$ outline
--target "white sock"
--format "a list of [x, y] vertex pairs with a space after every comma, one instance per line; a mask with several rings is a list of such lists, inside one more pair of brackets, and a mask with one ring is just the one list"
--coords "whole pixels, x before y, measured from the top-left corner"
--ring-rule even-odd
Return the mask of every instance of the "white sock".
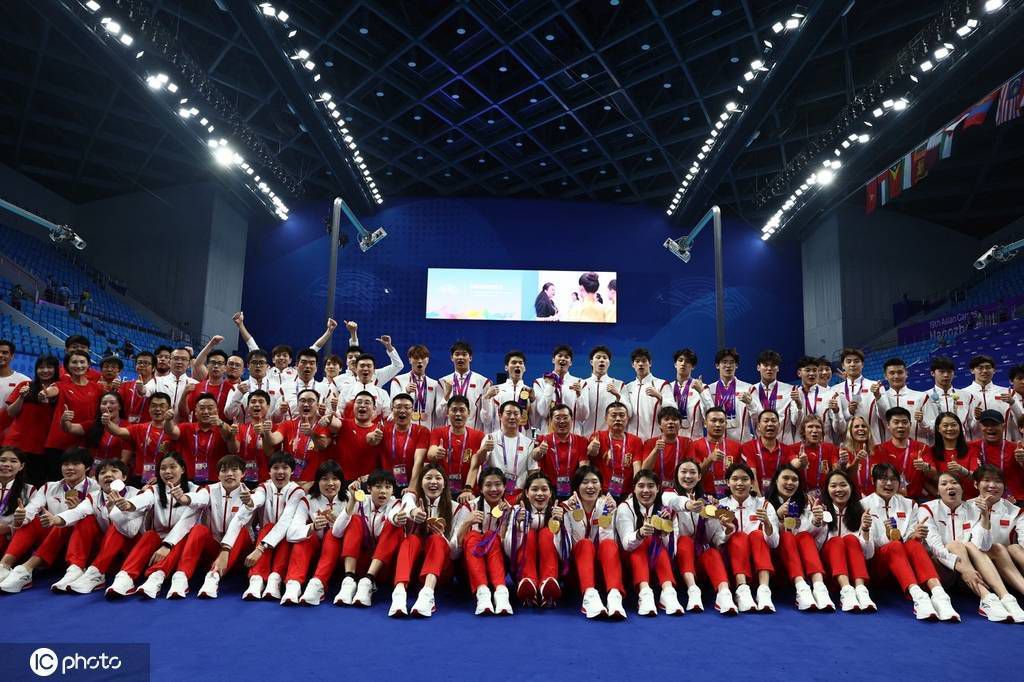
[[727, 583], [724, 583], [719, 587], [718, 592], [721, 593], [726, 593], [731, 595], [729, 588]]
[[797, 577], [794, 581], [795, 586], [798, 587], [806, 584], [805, 579], [802, 577]]
[[931, 589], [931, 594], [934, 596], [948, 596], [944, 589], [941, 585], [937, 585]]
[[908, 590], [909, 595], [913, 599], [918, 599], [922, 597], [926, 596], [923, 590], [919, 586], [915, 584], [910, 586]]

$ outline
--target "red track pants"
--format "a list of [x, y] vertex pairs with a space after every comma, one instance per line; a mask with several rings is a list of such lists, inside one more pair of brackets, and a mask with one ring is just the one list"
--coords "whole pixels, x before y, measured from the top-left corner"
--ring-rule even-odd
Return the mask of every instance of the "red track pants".
[[572, 552], [573, 560], [581, 591], [596, 587], [596, 565], [600, 564], [606, 590], [616, 589], [621, 593], [625, 592], [622, 579], [622, 572], [621, 559], [618, 545], [614, 540], [608, 539], [600, 541], [596, 550], [592, 539], [584, 538], [574, 546]]
[[851, 581], [859, 579], [868, 580], [869, 576], [863, 551], [859, 542], [853, 534], [831, 538], [823, 545], [821, 554], [833, 578], [843, 575], [847, 576]]
[[[721, 553], [717, 548], [711, 547], [700, 554], [699, 567], [702, 573], [708, 576], [712, 586], [716, 588], [723, 583], [728, 584], [728, 576]], [[683, 574], [688, 573], [697, 574], [696, 568], [698, 564], [695, 554], [695, 545], [692, 536], [680, 536], [677, 541], [676, 559], [679, 572]]]

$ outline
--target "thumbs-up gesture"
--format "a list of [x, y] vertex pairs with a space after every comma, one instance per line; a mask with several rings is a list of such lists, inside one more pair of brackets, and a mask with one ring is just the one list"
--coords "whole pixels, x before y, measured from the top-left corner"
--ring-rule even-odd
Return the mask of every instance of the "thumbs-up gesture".
[[981, 405], [976, 405], [973, 410], [974, 415], [975, 419], [979, 419], [983, 411]]
[[798, 457], [798, 467], [802, 469], [806, 468], [809, 462], [807, 454], [805, 448], [803, 444], [801, 444]]
[[656, 398], [661, 399], [661, 394], [659, 390], [652, 386], [648, 386], [645, 391], [646, 395]]
[[242, 503], [248, 508], [252, 508], [253, 504], [251, 493], [248, 487], [243, 483], [239, 489], [239, 498]]
[[593, 438], [588, 444], [587, 451], [588, 458], [592, 459], [597, 456], [600, 448], [600, 443], [597, 438]]
[[440, 383], [442, 387], [445, 400], [451, 397], [452, 389], [452, 382], [447, 379], [441, 379], [439, 383]]
[[353, 321], [344, 320], [343, 322], [347, 331], [351, 334], [355, 334], [358, 330], [358, 326], [357, 322]]
[[111, 420], [110, 418], [110, 414], [106, 412], [102, 413], [100, 418], [101, 420], [101, 424], [105, 429], [109, 425]]
[[494, 446], [494, 439], [491, 434], [487, 434], [485, 438], [482, 441], [478, 452], [485, 454], [489, 453], [493, 450]]
[[248, 381], [242, 381], [237, 384], [235, 388], [239, 391], [240, 394], [245, 395], [250, 389], [250, 385]]
[[851, 400], [849, 403], [849, 411], [850, 415], [855, 415], [859, 407], [859, 401], [855, 400]]
[[870, 531], [873, 521], [873, 517], [869, 511], [864, 511], [862, 515], [860, 528], [864, 532]]
[[74, 419], [75, 414], [73, 410], [69, 409], [65, 409], [61, 416], [61, 420], [64, 425], [71, 423]]
[[693, 380], [691, 386], [696, 393], [700, 393], [705, 390], [706, 386], [701, 375], [697, 379]]
[[811, 508], [812, 522], [816, 527], [820, 527], [823, 523], [824, 508], [820, 500], [816, 498], [813, 503]]
[[613, 382], [609, 382], [606, 386], [607, 392], [613, 395], [617, 399], [621, 398], [621, 393], [617, 386]]
[[49, 397], [44, 389], [38, 393], [37, 397], [37, 401], [41, 404], [49, 404]]
[[872, 385], [870, 390], [876, 399], [880, 397], [882, 390], [882, 386], [881, 382], [876, 382], [872, 384]]
[[752, 402], [752, 397], [755, 387], [751, 386], [749, 390], [738, 395], [739, 400], [746, 405], [750, 405]]
[[798, 386], [794, 386], [790, 393], [790, 399], [796, 406], [798, 410], [802, 409], [803, 405], [801, 399], [800, 390]]
[[924, 472], [930, 469], [930, 467], [926, 461], [923, 458], [920, 449], [916, 454], [915, 458], [912, 464], [915, 470], [922, 472]]
[[58, 516], [53, 514], [48, 510], [44, 508], [41, 513], [40, 518], [40, 524], [43, 528], [60, 527], [65, 525], [65, 521]]
[[548, 441], [541, 441], [539, 445], [533, 449], [532, 457], [537, 461], [541, 461], [547, 453], [549, 449]]
[[714, 462], [719, 462], [724, 460], [725, 456], [725, 452], [716, 445], [711, 455], [711, 460]]
[[829, 405], [828, 406], [831, 411], [838, 414], [840, 408], [838, 396], [835, 394], [833, 394], [829, 401]]
[[17, 528], [22, 526], [26, 517], [26, 510], [24, 506], [23, 501], [19, 498], [13, 517], [14, 526]]
[[577, 397], [580, 395], [583, 389], [583, 384], [579, 381], [570, 384], [569, 389], [576, 393]]
[[913, 414], [913, 418], [915, 422], [920, 423], [924, 421], [924, 413], [922, 407], [918, 407]]
[[925, 539], [928, 534], [928, 527], [926, 523], [922, 522], [918, 522], [914, 527], [910, 535], [910, 539], [915, 539], [921, 541]]
[[1022, 442], [1018, 442], [1014, 452], [1014, 457], [1017, 463], [1024, 466], [1024, 441], [1020, 441]]
[[378, 445], [383, 440], [384, 434], [379, 424], [377, 424], [372, 432], [368, 433], [366, 437], [366, 441], [369, 445], [374, 446]]
[[299, 430], [302, 435], [307, 436], [311, 436], [313, 433], [313, 424], [309, 423], [304, 419], [299, 422]]
[[232, 316], [232, 320], [236, 326], [241, 326], [244, 322], [244, 314], [241, 310]]
[[389, 353], [392, 348], [392, 338], [388, 335], [382, 335], [376, 339], [376, 340], [382, 344]]

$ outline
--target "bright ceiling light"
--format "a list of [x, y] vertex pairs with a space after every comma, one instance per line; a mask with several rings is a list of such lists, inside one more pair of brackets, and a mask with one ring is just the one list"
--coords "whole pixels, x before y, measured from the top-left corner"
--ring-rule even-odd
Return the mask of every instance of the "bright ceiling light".
[[829, 185], [833, 182], [834, 178], [834, 171], [826, 169], [819, 172], [817, 179], [818, 184], [825, 186]]
[[984, 6], [985, 12], [994, 12], [999, 10], [1005, 5], [1004, 0], [986, 0]]
[[261, 7], [263, 14], [269, 17], [272, 17], [276, 15], [276, 11], [274, 7], [269, 3], [263, 3]]
[[126, 33], [123, 33], [120, 38], [120, 42], [126, 46], [131, 46], [133, 42], [132, 36]]
[[84, 4], [90, 11], [94, 12], [98, 11], [101, 7], [99, 3], [94, 0], [89, 0]]
[[773, 32], [777, 34], [782, 32], [786, 28], [782, 22], [777, 22], [771, 26]]
[[793, 30], [799, 27], [800, 21], [796, 18], [791, 18], [786, 21], [785, 26], [786, 29]]
[[908, 105], [908, 100], [902, 98], [896, 101], [895, 100], [893, 107], [895, 111], [902, 111], [906, 109]]
[[872, 111], [872, 115], [876, 118], [881, 117], [884, 113], [883, 109], [881, 108], [876, 108]]
[[931, 70], [934, 66], [930, 60], [926, 60], [921, 63], [919, 68], [922, 72], [926, 72]]

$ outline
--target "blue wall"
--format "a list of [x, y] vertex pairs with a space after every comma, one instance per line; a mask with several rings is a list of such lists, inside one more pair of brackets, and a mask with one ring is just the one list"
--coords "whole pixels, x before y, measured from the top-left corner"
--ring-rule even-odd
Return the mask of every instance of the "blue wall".
[[[382, 360], [385, 355], [372, 337], [389, 332], [401, 354], [417, 341], [428, 346], [435, 356], [429, 374], [438, 377], [451, 370], [446, 350], [454, 339], [465, 338], [474, 346], [474, 368], [490, 377], [500, 370], [504, 352], [515, 347], [527, 352], [529, 378], [550, 370], [550, 350], [559, 343], [569, 343], [577, 352], [574, 374], [589, 376], [586, 354], [590, 347], [602, 342], [614, 350], [612, 375], [631, 377], [628, 354], [635, 346], [647, 346], [654, 355], [654, 374], [665, 378], [673, 375], [671, 353], [686, 345], [696, 349], [705, 378], [715, 375], [712, 363], [715, 346], [712, 234], [702, 234], [690, 263], [684, 265], [660, 245], [667, 236], [679, 236], [684, 230], [670, 224], [662, 211], [641, 207], [578, 202], [490, 199], [408, 199], [390, 201], [385, 210], [363, 222], [369, 230], [383, 224], [390, 235], [365, 255], [352, 243], [340, 252], [335, 318], [359, 321], [362, 344]], [[461, 321], [424, 319], [427, 267], [617, 270], [618, 274], [618, 322], [614, 324]], [[280, 342], [306, 346], [322, 332], [329, 251], [323, 219], [329, 212], [328, 202], [296, 206], [288, 222], [250, 226], [243, 300], [247, 325], [264, 347]], [[785, 358], [784, 374], [790, 377], [803, 343], [799, 244], [764, 244], [758, 233], [740, 220], [725, 220], [726, 341], [742, 354], [741, 377], [755, 377], [754, 355], [766, 346], [779, 350]], [[344, 336], [339, 330], [333, 350], [343, 350]]]

